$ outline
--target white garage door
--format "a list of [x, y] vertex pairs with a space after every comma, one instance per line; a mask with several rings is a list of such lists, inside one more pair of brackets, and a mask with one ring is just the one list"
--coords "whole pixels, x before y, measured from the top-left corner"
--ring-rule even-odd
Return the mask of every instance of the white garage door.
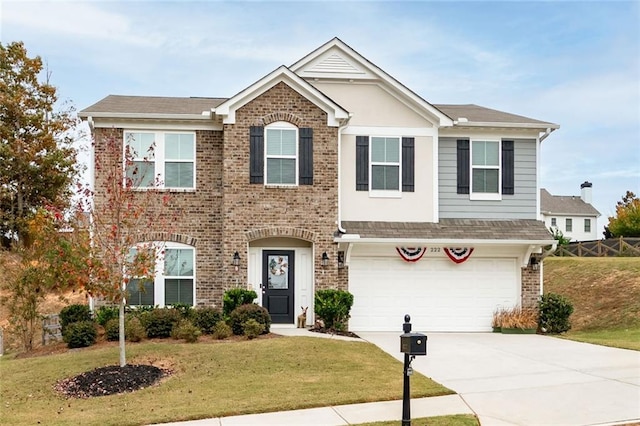
[[409, 263], [397, 258], [382, 258], [352, 257], [349, 267], [349, 291], [355, 296], [349, 326], [352, 331], [397, 331], [401, 333], [404, 314], [410, 314], [414, 332], [440, 331], [490, 331], [492, 315], [497, 306], [511, 307], [519, 303], [520, 285], [519, 272], [515, 258], [472, 258], [458, 265], [446, 258], [424, 258], [414, 263]]

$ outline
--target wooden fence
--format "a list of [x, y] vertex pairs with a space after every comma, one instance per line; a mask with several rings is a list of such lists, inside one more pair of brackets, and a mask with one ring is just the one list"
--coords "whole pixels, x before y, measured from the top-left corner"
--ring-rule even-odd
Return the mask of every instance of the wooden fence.
[[621, 237], [602, 240], [577, 242], [573, 242], [563, 246], [559, 246], [551, 256], [585, 257], [618, 257], [622, 256], [629, 257], [640, 257], [640, 238], [632, 238]]

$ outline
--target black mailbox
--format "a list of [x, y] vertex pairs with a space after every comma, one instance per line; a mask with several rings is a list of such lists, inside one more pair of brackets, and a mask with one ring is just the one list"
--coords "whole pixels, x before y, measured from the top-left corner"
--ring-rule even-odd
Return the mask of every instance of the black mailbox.
[[405, 333], [400, 336], [401, 340], [401, 352], [410, 355], [427, 355], [427, 336], [423, 334], [419, 333]]

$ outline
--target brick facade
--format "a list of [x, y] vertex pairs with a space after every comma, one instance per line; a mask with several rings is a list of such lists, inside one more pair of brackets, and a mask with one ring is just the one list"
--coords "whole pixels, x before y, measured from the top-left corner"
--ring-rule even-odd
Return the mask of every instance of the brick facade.
[[537, 307], [540, 295], [541, 269], [535, 270], [530, 266], [525, 267], [527, 268], [521, 268], [521, 307]]

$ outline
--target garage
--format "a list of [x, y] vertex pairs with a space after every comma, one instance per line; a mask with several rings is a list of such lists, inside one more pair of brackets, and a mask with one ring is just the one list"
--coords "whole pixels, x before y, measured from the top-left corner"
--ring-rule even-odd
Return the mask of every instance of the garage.
[[349, 291], [355, 296], [349, 326], [351, 331], [402, 331], [403, 316], [410, 313], [414, 332], [467, 332], [490, 331], [493, 311], [500, 306], [509, 307], [519, 304], [520, 286], [520, 271], [516, 257], [472, 257], [462, 263], [455, 263], [441, 253], [432, 257], [425, 257], [415, 262], [407, 262], [398, 256], [352, 256], [349, 266]]

